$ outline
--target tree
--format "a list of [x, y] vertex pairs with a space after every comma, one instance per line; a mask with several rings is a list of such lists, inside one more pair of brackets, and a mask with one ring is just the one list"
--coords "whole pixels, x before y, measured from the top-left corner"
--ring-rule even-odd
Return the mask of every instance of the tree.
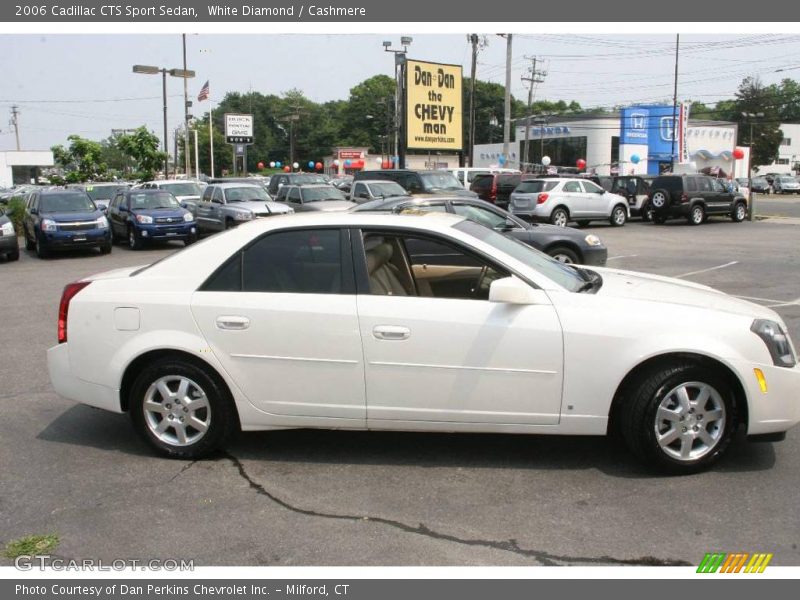
[[65, 180], [70, 183], [77, 183], [92, 180], [101, 180], [106, 176], [107, 166], [102, 160], [103, 149], [100, 143], [73, 134], [67, 137], [69, 144], [68, 149], [61, 145], [56, 145], [51, 148], [56, 163], [65, 170]]
[[[758, 78], [747, 77], [741, 83], [734, 99], [731, 103], [721, 106], [717, 105], [718, 114], [723, 118], [739, 123], [737, 144], [752, 146], [751, 159], [753, 165], [764, 165], [773, 163], [777, 157], [779, 146], [783, 137], [779, 127], [781, 117], [779, 107], [775, 104], [774, 91], [764, 86]], [[762, 112], [764, 117], [752, 118], [744, 114], [757, 114]]]
[[118, 138], [118, 147], [135, 162], [137, 171], [135, 177], [141, 181], [152, 179], [164, 163], [167, 157], [166, 153], [158, 150], [160, 143], [159, 138], [154, 134], [148, 131], [143, 125], [130, 134], [123, 135]]
[[350, 89], [348, 101], [341, 107], [341, 130], [343, 134], [341, 141], [346, 145], [367, 147], [374, 153], [389, 153], [388, 149], [393, 147], [394, 131], [394, 106], [396, 85], [394, 79], [386, 75], [377, 75], [363, 81]]

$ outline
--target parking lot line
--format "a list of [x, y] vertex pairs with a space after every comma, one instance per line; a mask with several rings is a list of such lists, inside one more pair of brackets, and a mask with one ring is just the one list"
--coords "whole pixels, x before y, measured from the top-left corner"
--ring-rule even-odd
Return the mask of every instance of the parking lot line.
[[720, 269], [728, 267], [733, 265], [738, 264], [739, 261], [733, 261], [728, 263], [696, 271], [690, 272], [683, 274], [674, 276], [677, 278], [681, 278], [689, 276], [703, 273]]
[[639, 255], [636, 254], [633, 254], [629, 255], [623, 255], [611, 257], [607, 258], [607, 261], [615, 260], [625, 258], [635, 257]]

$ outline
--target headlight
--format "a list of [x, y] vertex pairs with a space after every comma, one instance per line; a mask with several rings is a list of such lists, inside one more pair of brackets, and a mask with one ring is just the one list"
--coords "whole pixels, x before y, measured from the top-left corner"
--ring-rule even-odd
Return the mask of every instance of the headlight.
[[49, 232], [53, 232], [57, 231], [57, 226], [56, 222], [50, 219], [43, 219], [41, 222], [41, 227], [42, 231]]
[[786, 329], [780, 324], [771, 320], [759, 319], [755, 319], [750, 329], [763, 340], [767, 347], [773, 360], [774, 365], [784, 367], [795, 367], [796, 361]]
[[135, 217], [136, 221], [143, 224], [152, 224], [154, 219], [150, 216], [146, 215], [138, 215], [138, 213]]
[[600, 238], [594, 234], [590, 234], [585, 237], [585, 242], [590, 246], [602, 246], [603, 244]]
[[12, 222], [8, 222], [3, 224], [0, 228], [0, 235], [13, 235], [14, 233], [14, 228]]
[[194, 216], [190, 213], [188, 212], [184, 214], [183, 218], [184, 222], [190, 222], [194, 221]]
[[96, 223], [98, 228], [103, 229], [109, 228], [108, 227], [108, 221], [106, 217], [102, 216], [97, 219]]
[[234, 216], [235, 220], [237, 220], [244, 221], [253, 219], [253, 213], [251, 212], [239, 211], [241, 212], [236, 212]]

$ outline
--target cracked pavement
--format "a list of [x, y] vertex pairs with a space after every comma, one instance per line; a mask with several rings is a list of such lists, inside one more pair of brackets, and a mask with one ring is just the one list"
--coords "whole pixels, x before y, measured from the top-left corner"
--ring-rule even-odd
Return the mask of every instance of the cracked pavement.
[[[177, 246], [133, 252], [117, 247], [109, 257], [76, 253], [41, 262], [24, 252], [19, 263], [0, 264], [0, 300], [2, 304], [0, 390], [0, 544], [25, 535], [54, 532], [62, 539], [56, 554], [73, 558], [182, 558], [213, 565], [435, 565], [696, 564], [708, 550], [774, 552], [773, 564], [799, 564], [800, 436], [796, 430], [781, 444], [749, 444], [735, 439], [727, 456], [710, 472], [683, 478], [655, 477], [632, 460], [625, 450], [602, 438], [331, 431], [280, 431], [241, 434], [222, 455], [203, 461], [171, 461], [154, 456], [133, 431], [127, 416], [106, 413], [58, 398], [48, 383], [44, 352], [54, 342], [57, 305], [63, 284], [94, 272], [149, 262], [174, 250]], [[789, 302], [779, 308], [796, 340], [800, 340], [800, 290], [796, 275], [800, 261], [799, 226], [776, 223], [746, 223], [738, 226], [720, 221], [696, 229], [677, 224], [660, 228], [633, 222], [620, 230], [602, 226], [589, 228], [609, 244], [610, 266], [677, 275], [736, 261], [732, 266], [687, 277], [732, 293]]]

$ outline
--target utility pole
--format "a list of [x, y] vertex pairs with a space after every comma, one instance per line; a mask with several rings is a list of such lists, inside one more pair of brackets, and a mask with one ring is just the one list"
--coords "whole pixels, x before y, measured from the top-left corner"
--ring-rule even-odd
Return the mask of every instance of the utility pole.
[[506, 38], [507, 45], [506, 54], [505, 98], [504, 107], [504, 126], [503, 153], [505, 161], [508, 162], [510, 141], [511, 105], [510, 99], [511, 89], [511, 73], [512, 51], [512, 33], [500, 34]]
[[529, 73], [527, 77], [523, 75], [521, 80], [529, 83], [527, 105], [527, 113], [525, 123], [525, 140], [522, 152], [523, 157], [522, 159], [523, 165], [521, 170], [527, 169], [529, 162], [529, 144], [530, 124], [533, 96], [533, 90], [535, 84], [544, 82], [544, 78], [547, 74], [545, 71], [537, 70], [537, 57], [524, 57], [532, 62], [529, 69]]
[[471, 71], [470, 77], [469, 110], [469, 122], [468, 129], [469, 141], [468, 150], [469, 162], [468, 167], [474, 167], [474, 149], [475, 119], [475, 107], [474, 103], [475, 89], [476, 66], [478, 50], [479, 36], [476, 34], [469, 34], [469, 40], [472, 46]]
[[189, 137], [189, 111], [188, 88], [188, 83], [186, 75], [187, 68], [186, 33], [182, 34], [183, 60], [183, 67], [184, 75], [183, 79], [184, 95], [184, 128], [185, 132], [184, 139], [184, 155], [185, 153], [184, 170], [185, 174], [188, 178], [191, 173], [190, 146]]
[[20, 152], [20, 143], [19, 132], [18, 117], [19, 113], [17, 104], [11, 107], [11, 113], [12, 115], [11, 120], [11, 124], [14, 128], [16, 141], [16, 150]]
[[671, 160], [671, 172], [674, 173], [675, 157], [675, 143], [678, 130], [677, 117], [677, 97], [678, 79], [679, 57], [679, 45], [680, 35], [676, 33], [675, 59], [674, 76], [673, 112], [672, 119], [672, 127]]

